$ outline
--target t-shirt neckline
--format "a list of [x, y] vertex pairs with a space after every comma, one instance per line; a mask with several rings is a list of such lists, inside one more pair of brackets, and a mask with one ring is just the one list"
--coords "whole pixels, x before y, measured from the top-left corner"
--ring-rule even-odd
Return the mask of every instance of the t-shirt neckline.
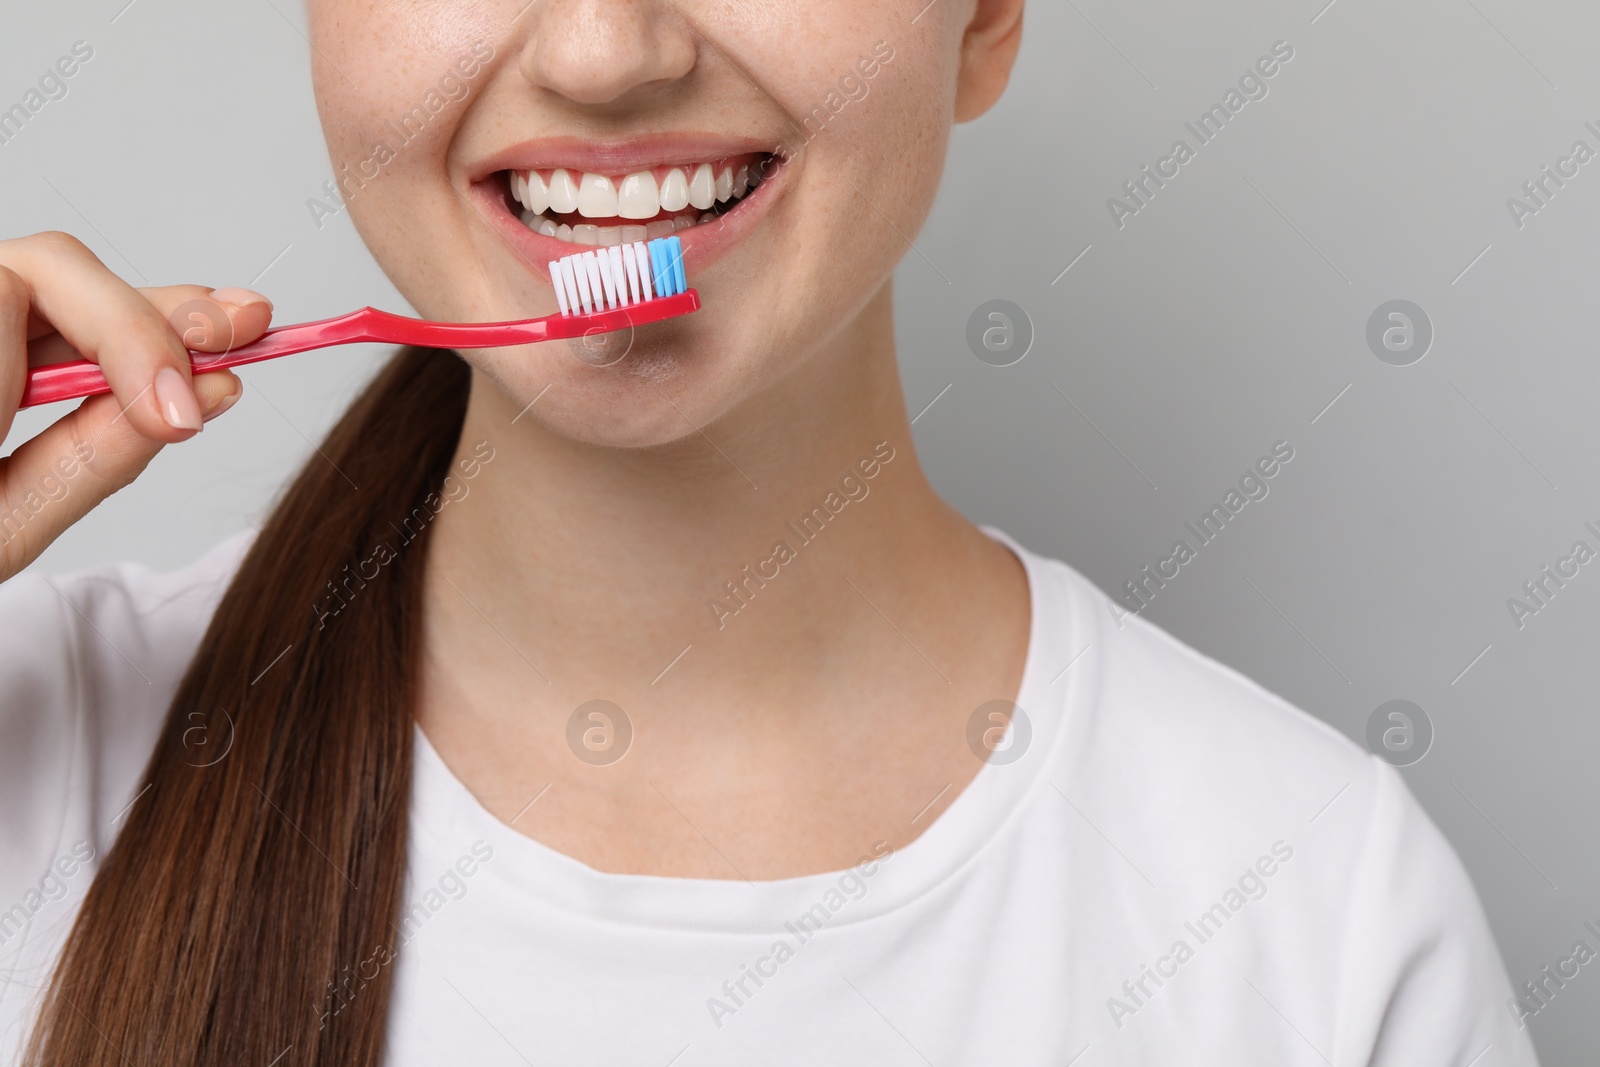
[[[481, 839], [494, 850], [483, 872], [530, 898], [584, 919], [603, 923], [738, 933], [775, 932], [822, 900], [836, 900], [840, 886], [857, 867], [768, 881], [709, 879], [611, 873], [598, 870], [513, 829], [486, 810], [449, 768], [417, 726], [412, 801], [414, 872], [425, 877], [433, 861], [416, 854], [432, 845], [442, 863]], [[1055, 657], [1086, 639], [1092, 622], [1079, 597], [1070, 595], [1064, 565], [1034, 555], [997, 528], [981, 526], [982, 531], [1011, 550], [1025, 567], [1030, 595], [1030, 633], [1017, 699], [1031, 735], [1022, 756], [1009, 764], [990, 759], [943, 812], [915, 839], [883, 860], [858, 870], [872, 873], [847, 882], [851, 893], [829, 926], [863, 921], [899, 908], [943, 885], [982, 854], [1040, 789], [1049, 789], [1049, 768], [1075, 708], [1096, 683], [1093, 657], [1085, 656], [1066, 677], [1048, 678]]]

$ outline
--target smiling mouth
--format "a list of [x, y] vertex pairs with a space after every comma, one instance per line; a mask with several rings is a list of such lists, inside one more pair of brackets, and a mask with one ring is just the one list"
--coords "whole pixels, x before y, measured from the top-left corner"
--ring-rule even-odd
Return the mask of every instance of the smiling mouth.
[[530, 230], [553, 239], [584, 246], [608, 247], [655, 239], [716, 222], [737, 207], [756, 188], [773, 157], [770, 153], [748, 153], [715, 160], [656, 167], [618, 175], [556, 169], [499, 172], [509, 210]]

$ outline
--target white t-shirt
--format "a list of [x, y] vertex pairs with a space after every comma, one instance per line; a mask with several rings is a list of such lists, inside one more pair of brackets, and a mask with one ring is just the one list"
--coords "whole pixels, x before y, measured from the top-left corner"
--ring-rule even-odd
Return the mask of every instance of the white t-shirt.
[[[654, 1067], [730, 1064], [1286, 1065], [1488, 1067], [1536, 1064], [1484, 915], [1459, 861], [1394, 770], [1321, 723], [1138, 618], [1113, 619], [1103, 595], [1067, 565], [1031, 554], [992, 529], [1027, 565], [1033, 625], [1016, 721], [999, 752], [917, 841], [846, 871], [757, 883], [603, 874], [521, 835], [487, 813], [418, 735], [405, 916], [394, 963], [360, 961], [356, 971], [398, 967], [389, 1023], [391, 1065], [633, 1064]], [[249, 537], [242, 534], [178, 574], [120, 565], [53, 580], [25, 574], [0, 587], [0, 906], [0, 1059], [10, 1064], [81, 896], [131, 802], [167, 702]]]

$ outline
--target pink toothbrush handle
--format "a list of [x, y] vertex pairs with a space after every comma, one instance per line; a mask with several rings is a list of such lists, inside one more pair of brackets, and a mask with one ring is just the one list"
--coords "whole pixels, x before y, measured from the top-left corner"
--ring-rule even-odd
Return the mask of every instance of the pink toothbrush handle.
[[[190, 352], [195, 374], [252, 363], [324, 347], [363, 342], [415, 345], [450, 349], [494, 347], [587, 336], [655, 322], [698, 310], [701, 306], [697, 291], [691, 290], [612, 310], [500, 323], [440, 323], [400, 316], [368, 307], [339, 317], [271, 329], [255, 342], [220, 354]], [[111, 389], [96, 362], [78, 360], [30, 369], [20, 408], [108, 393]]]

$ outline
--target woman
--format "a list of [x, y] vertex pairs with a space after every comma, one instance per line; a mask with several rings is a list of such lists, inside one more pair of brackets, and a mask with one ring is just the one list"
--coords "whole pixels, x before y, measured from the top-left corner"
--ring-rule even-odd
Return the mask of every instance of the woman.
[[43, 488], [5, 543], [3, 706], [7, 896], [7, 1062], [92, 1064], [781, 1063], [1533, 1063], [1495, 947], [1464, 871], [1394, 771], [1319, 723], [1107, 602], [1078, 574], [956, 514], [918, 470], [896, 372], [889, 278], [933, 201], [952, 122], [979, 117], [1002, 92], [1021, 37], [1022, 0], [757, 3], [674, 0], [492, 0], [457, 7], [314, 0], [309, 6], [318, 102], [345, 204], [379, 264], [430, 319], [492, 321], [554, 311], [543, 264], [624, 225], [673, 226], [703, 311], [599, 345], [399, 354], [345, 415], [263, 525], [174, 575], [117, 567], [56, 579], [17, 574], [56, 534], [239, 396], [231, 373], [192, 375], [175, 328], [206, 307], [219, 327], [184, 339], [212, 351], [261, 334], [271, 306], [247, 290], [129, 289], [70, 237], [46, 234], [0, 244], [8, 415], [27, 364], [73, 349], [101, 362], [114, 389], [15, 450], [3, 474], [8, 506]]

